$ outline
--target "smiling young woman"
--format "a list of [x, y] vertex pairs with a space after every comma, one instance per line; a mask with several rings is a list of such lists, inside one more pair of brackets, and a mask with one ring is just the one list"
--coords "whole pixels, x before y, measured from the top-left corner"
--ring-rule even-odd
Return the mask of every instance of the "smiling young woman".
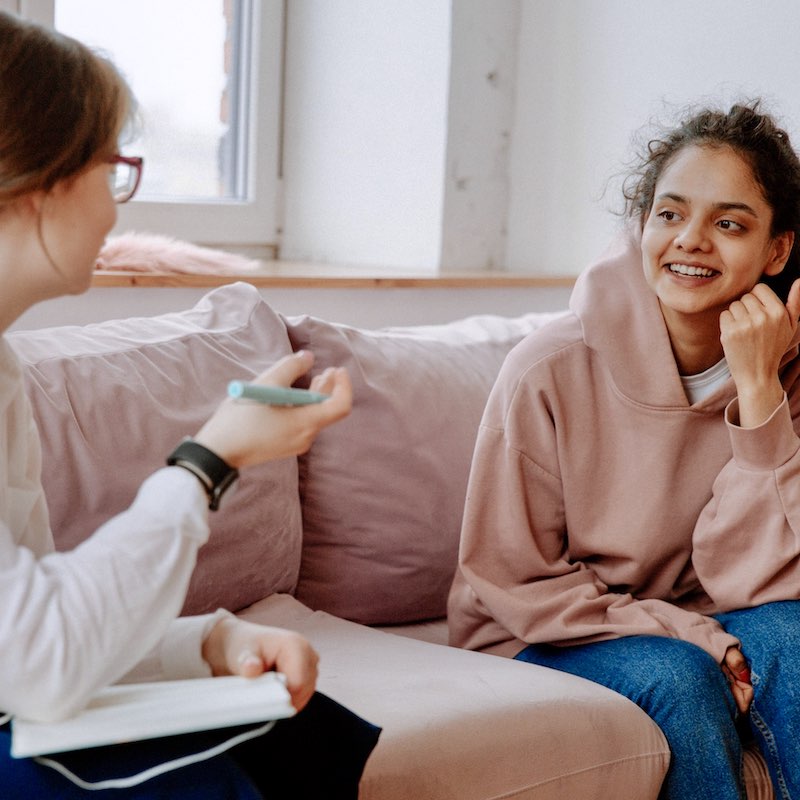
[[650, 144], [627, 190], [631, 228], [608, 256], [581, 274], [570, 301], [571, 313], [529, 336], [507, 358], [490, 397], [477, 441], [464, 516], [459, 568], [450, 596], [451, 641], [460, 646], [497, 652], [589, 678], [634, 700], [661, 726], [673, 753], [662, 796], [668, 800], [744, 800], [743, 740], [755, 739], [766, 759], [777, 797], [800, 798], [800, 679], [800, 435], [800, 287], [796, 238], [800, 228], [800, 163], [785, 132], [754, 104], [694, 114]]

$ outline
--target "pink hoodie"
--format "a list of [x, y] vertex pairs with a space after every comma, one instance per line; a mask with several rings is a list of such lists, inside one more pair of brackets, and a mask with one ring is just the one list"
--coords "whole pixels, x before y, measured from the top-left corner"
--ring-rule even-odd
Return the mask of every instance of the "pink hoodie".
[[728, 647], [739, 643], [707, 615], [781, 599], [800, 598], [800, 440], [794, 429], [800, 425], [800, 362], [796, 337], [782, 364], [782, 381], [788, 396], [765, 423], [753, 430], [736, 427], [734, 381], [692, 407], [687, 402], [656, 297], [644, 279], [638, 237], [627, 234], [579, 278], [570, 301], [570, 312], [528, 337], [509, 354], [487, 404], [476, 445], [465, 508], [459, 566], [448, 603], [452, 645], [514, 655], [528, 643], [574, 644], [632, 635], [657, 635], [683, 639], [699, 646], [721, 662]]

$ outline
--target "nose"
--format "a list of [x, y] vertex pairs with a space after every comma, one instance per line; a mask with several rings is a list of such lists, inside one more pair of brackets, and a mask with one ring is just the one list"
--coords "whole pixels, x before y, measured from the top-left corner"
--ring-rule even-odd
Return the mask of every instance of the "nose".
[[694, 222], [688, 221], [681, 228], [677, 234], [674, 241], [675, 245], [680, 249], [686, 252], [707, 251], [710, 249], [710, 240], [705, 225], [699, 220]]

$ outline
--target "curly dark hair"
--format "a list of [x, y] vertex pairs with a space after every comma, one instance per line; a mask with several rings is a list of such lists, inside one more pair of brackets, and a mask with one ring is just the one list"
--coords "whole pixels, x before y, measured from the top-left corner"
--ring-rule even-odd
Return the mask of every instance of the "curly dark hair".
[[636, 168], [626, 178], [623, 187], [627, 215], [644, 225], [653, 203], [656, 183], [666, 168], [680, 151], [687, 146], [730, 147], [750, 165], [753, 175], [773, 213], [771, 235], [790, 231], [795, 233], [795, 243], [784, 270], [779, 275], [762, 278], [780, 296], [785, 299], [792, 282], [800, 275], [800, 161], [785, 130], [781, 128], [770, 114], [762, 112], [760, 99], [748, 103], [733, 105], [729, 111], [706, 109], [693, 114], [648, 142]]

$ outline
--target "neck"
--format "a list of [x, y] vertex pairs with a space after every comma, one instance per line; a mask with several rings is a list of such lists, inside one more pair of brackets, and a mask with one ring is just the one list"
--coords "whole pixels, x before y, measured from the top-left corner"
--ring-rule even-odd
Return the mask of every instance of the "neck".
[[662, 310], [679, 374], [684, 375], [694, 375], [709, 369], [723, 358], [724, 352], [720, 339], [719, 319], [716, 311], [709, 313], [688, 316], [674, 313], [662, 306]]
[[4, 332], [30, 307], [43, 300], [56, 296], [46, 279], [51, 269], [47, 264], [39, 243], [36, 216], [22, 204], [0, 208], [0, 285], [7, 287], [0, 294], [0, 333]]

